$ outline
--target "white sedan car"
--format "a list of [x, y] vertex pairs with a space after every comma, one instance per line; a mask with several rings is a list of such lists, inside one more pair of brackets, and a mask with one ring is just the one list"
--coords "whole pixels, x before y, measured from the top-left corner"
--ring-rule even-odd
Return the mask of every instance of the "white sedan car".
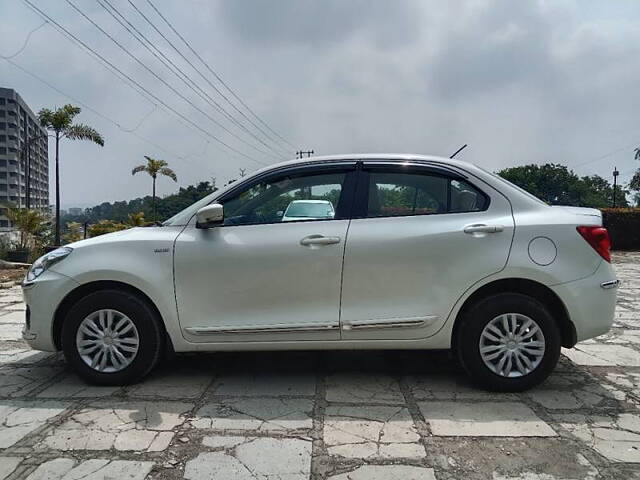
[[[27, 308], [23, 336], [35, 350], [63, 351], [69, 364], [87, 381], [98, 384], [125, 384], [142, 379], [165, 352], [310, 349], [451, 349], [474, 380], [488, 389], [517, 392], [540, 383], [552, 372], [562, 348], [607, 332], [613, 320], [617, 281], [609, 258], [609, 238], [598, 209], [549, 206], [503, 179], [469, 163], [435, 157], [390, 154], [317, 157], [273, 165], [193, 204], [160, 226], [136, 228], [74, 243], [45, 255], [33, 264], [22, 285]], [[282, 210], [295, 199], [330, 201], [336, 213], [331, 218], [283, 221]]]
[[329, 219], [333, 218], [335, 215], [335, 210], [332, 203], [328, 200], [292, 200], [283, 214], [282, 221], [312, 220]]

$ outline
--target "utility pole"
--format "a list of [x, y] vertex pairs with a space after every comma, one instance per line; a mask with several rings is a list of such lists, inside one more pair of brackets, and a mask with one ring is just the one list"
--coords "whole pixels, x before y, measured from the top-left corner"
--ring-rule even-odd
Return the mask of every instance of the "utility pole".
[[614, 167], [613, 176], [614, 180], [613, 185], [613, 208], [617, 207], [616, 206], [616, 200], [617, 182], [617, 178], [619, 174], [619, 172], [616, 167]]
[[301, 150], [296, 152], [296, 159], [302, 159], [305, 154], [307, 158], [314, 154], [314, 150], [304, 151]]

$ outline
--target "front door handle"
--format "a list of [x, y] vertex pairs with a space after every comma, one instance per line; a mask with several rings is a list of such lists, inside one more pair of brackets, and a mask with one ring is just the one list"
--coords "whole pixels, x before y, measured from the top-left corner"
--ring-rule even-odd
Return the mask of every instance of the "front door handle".
[[305, 237], [300, 240], [300, 244], [304, 246], [327, 245], [336, 244], [340, 242], [340, 237], [330, 236], [326, 237], [318, 234], [310, 235]]
[[468, 226], [464, 227], [463, 231], [467, 234], [482, 233], [495, 233], [503, 231], [503, 225], [492, 225], [478, 224], [468, 225]]

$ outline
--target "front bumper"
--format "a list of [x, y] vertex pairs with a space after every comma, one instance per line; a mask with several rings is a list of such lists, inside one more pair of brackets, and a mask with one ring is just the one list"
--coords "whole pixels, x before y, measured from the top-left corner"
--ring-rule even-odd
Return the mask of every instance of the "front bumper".
[[609, 263], [602, 261], [595, 273], [586, 278], [557, 285], [550, 287], [559, 297], [563, 302], [576, 329], [577, 341], [583, 341], [603, 334], [609, 331], [613, 323], [616, 301], [618, 283], [614, 270]]
[[24, 339], [33, 349], [45, 351], [56, 351], [53, 333], [53, 325], [56, 310], [64, 298], [79, 284], [71, 278], [51, 270], [47, 270], [31, 284], [22, 287], [23, 296], [26, 304], [26, 311], [25, 326], [22, 333]]

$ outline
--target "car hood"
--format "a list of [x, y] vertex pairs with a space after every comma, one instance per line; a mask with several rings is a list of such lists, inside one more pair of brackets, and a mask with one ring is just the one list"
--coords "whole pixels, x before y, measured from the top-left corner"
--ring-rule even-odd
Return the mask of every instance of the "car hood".
[[142, 231], [148, 231], [152, 229], [161, 228], [159, 227], [136, 227], [101, 235], [95, 237], [82, 240], [65, 245], [75, 249], [104, 243], [108, 243], [130, 239], [135, 239], [139, 238]]

